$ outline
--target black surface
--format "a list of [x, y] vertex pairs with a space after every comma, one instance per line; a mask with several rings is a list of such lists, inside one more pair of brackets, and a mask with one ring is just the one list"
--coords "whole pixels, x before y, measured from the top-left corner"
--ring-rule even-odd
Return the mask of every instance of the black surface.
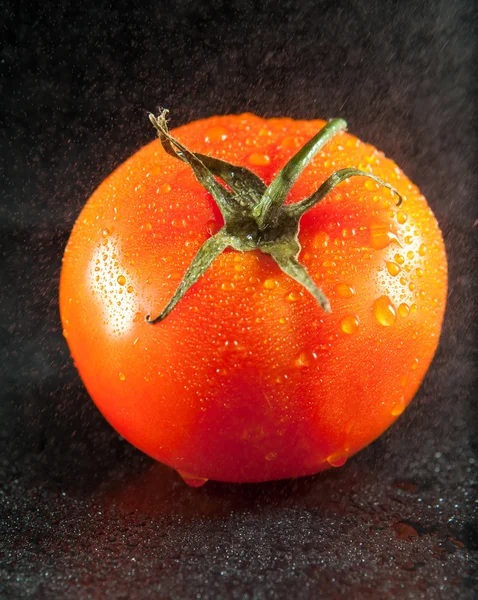
[[[196, 2], [186, 1], [131, 4], [3, 2], [0, 93], [2, 144], [0, 371], [0, 598], [14, 598], [303, 599], [474, 598], [478, 588], [477, 474], [476, 351], [472, 289], [477, 253], [472, 228], [476, 215], [476, 134], [472, 117], [477, 91], [473, 76], [476, 11], [471, 0], [410, 1]], [[216, 113], [252, 111], [264, 116], [285, 115], [300, 118], [344, 116], [353, 132], [387, 152], [422, 189], [443, 228], [450, 265], [450, 290], [444, 330], [438, 354], [412, 406], [386, 434], [341, 469], [295, 481], [243, 486], [210, 483], [198, 490], [188, 489], [169, 468], [156, 464], [120, 439], [92, 405], [71, 363], [58, 321], [57, 294], [61, 256], [72, 224], [90, 193], [113, 168], [154, 136], [145, 114], [161, 105], [172, 109], [173, 125]]]

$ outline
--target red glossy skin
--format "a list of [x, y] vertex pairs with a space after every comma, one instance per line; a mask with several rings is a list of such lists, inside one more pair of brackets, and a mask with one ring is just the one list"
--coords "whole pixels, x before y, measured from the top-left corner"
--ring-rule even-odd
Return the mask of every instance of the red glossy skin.
[[[295, 202], [311, 194], [334, 171], [348, 166], [368, 170], [397, 188], [405, 198], [400, 208], [390, 191], [363, 177], [350, 178], [302, 218], [300, 236], [303, 249], [299, 258], [330, 299], [333, 314], [324, 313], [314, 299], [263, 253], [225, 251], [161, 324], [149, 325], [143, 320], [147, 313], [158, 314], [169, 300], [200, 245], [221, 226], [221, 216], [210, 195], [197, 182], [189, 167], [166, 154], [157, 140], [142, 148], [99, 186], [78, 217], [65, 253], [60, 290], [61, 315], [65, 334], [76, 365], [93, 400], [113, 427], [130, 442], [156, 459], [197, 478], [242, 482], [263, 481], [311, 474], [340, 463], [379, 436], [407, 406], [419, 386], [437, 348], [447, 292], [447, 265], [441, 233], [424, 197], [390, 159], [350, 134], [341, 133], [324, 148], [298, 180], [288, 201]], [[180, 127], [171, 133], [193, 150], [251, 168], [268, 183], [292, 155], [325, 124], [321, 121], [266, 120], [249, 115], [215, 117]]]

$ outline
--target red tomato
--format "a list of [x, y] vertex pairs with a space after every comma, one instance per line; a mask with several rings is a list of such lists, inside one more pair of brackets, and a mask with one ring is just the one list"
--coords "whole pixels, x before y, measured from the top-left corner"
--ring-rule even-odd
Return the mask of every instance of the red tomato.
[[[211, 194], [198, 182], [190, 166], [165, 152], [161, 143], [174, 143], [164, 136], [141, 149], [102, 183], [81, 212], [66, 249], [61, 277], [60, 302], [64, 333], [81, 376], [93, 400], [109, 422], [124, 437], [150, 456], [177, 469], [190, 483], [198, 484], [208, 479], [237, 482], [254, 482], [301, 476], [339, 465], [382, 433], [401, 414], [416, 392], [437, 349], [447, 293], [447, 267], [443, 242], [437, 223], [424, 197], [395, 164], [375, 148], [339, 130], [307, 166], [287, 196], [286, 208], [312, 195], [333, 172], [352, 167], [374, 175], [395, 188], [404, 199], [400, 207], [394, 192], [366, 176], [349, 176], [300, 219], [300, 261], [329, 300], [332, 312], [327, 313], [307, 290], [278, 266], [274, 256], [257, 249], [242, 252], [231, 248], [221, 252], [165, 319], [153, 325], [145, 321], [146, 314], [155, 317], [168, 303], [200, 247], [223, 227], [223, 216]], [[176, 129], [172, 135], [190, 150], [251, 169], [268, 185], [292, 156], [326, 124], [322, 121], [267, 120], [248, 114], [204, 119]], [[262, 223], [250, 236], [276, 244], [282, 229]], [[248, 195], [255, 208], [261, 198]], [[246, 226], [239, 233], [247, 238]]]

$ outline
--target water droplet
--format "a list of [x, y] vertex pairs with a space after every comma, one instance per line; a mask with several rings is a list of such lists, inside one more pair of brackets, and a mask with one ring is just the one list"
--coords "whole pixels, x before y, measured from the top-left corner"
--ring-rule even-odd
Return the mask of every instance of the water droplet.
[[386, 263], [388, 272], [393, 276], [397, 276], [400, 272], [401, 271], [400, 266], [393, 262], [387, 261]]
[[426, 253], [427, 252], [427, 248], [425, 244], [422, 243], [420, 246], [418, 251], [419, 255], [423, 257]]
[[407, 215], [401, 211], [398, 211], [397, 214], [397, 220], [399, 224], [404, 224], [407, 220]]
[[221, 227], [219, 223], [217, 221], [213, 220], [209, 220], [206, 224], [206, 230], [209, 235], [214, 235], [219, 231]]
[[120, 382], [121, 381], [125, 381], [126, 377], [124, 373], [120, 372], [119, 375]]
[[414, 291], [416, 287], [416, 286], [413, 282], [408, 285], [410, 286], [408, 286], [410, 291]]
[[103, 229], [102, 233], [103, 237], [107, 237], [110, 233], [109, 229], [105, 228], [106, 229]]
[[343, 466], [346, 462], [348, 458], [347, 453], [343, 451], [341, 452], [334, 453], [327, 457], [327, 462], [333, 467], [339, 467]]
[[383, 225], [372, 225], [370, 229], [370, 238], [371, 244], [374, 249], [383, 249], [390, 245], [390, 243], [395, 242], [399, 243], [397, 237], [387, 226]]
[[208, 143], [215, 143], [227, 140], [228, 135], [228, 131], [224, 127], [216, 126], [207, 130], [205, 140]]
[[405, 375], [401, 377], [400, 383], [401, 387], [406, 387], [407, 383], [408, 383], [408, 379], [406, 375]]
[[171, 223], [172, 226], [176, 229], [184, 229], [188, 226], [188, 222], [185, 218], [181, 218], [179, 219], [173, 219]]
[[126, 279], [124, 275], [119, 275], [117, 279], [118, 284], [122, 286], [125, 285], [126, 281]]
[[355, 333], [357, 331], [359, 324], [359, 317], [356, 315], [348, 315], [342, 319], [341, 324], [341, 330], [345, 333], [350, 335]]
[[234, 289], [235, 288], [234, 283], [229, 281], [222, 282], [221, 289], [225, 291], [230, 291]]
[[63, 332], [62, 332], [65, 339], [68, 339], [69, 334], [67, 330], [65, 329], [63, 329]]
[[283, 148], [298, 148], [301, 144], [301, 138], [294, 136], [286, 136], [283, 140], [280, 145]]
[[133, 347], [135, 347], [137, 344], [139, 340], [139, 338], [136, 338], [133, 343]]
[[398, 313], [400, 317], [405, 318], [409, 315], [410, 311], [410, 310], [409, 306], [405, 303], [403, 303], [399, 305], [398, 309]]
[[417, 312], [418, 308], [416, 304], [412, 304], [410, 307], [410, 311], [413, 313]]
[[423, 275], [423, 270], [421, 268], [417, 268], [416, 270], [416, 274], [418, 278], [421, 278]]
[[408, 251], [407, 253], [407, 257], [410, 261], [411, 260], [414, 258], [414, 252], [412, 251]]
[[135, 322], [135, 323], [139, 321], [141, 315], [140, 312], [136, 312], [133, 318], [133, 322]]
[[328, 245], [330, 240], [330, 236], [325, 232], [320, 231], [315, 237], [314, 237], [312, 242], [312, 246], [316, 248], [326, 248]]
[[170, 184], [166, 183], [162, 185], [157, 189], [157, 193], [165, 194], [170, 192], [172, 188]]
[[413, 237], [409, 235], [407, 237], [406, 235], [404, 242], [405, 240], [405, 243], [410, 245], [411, 244], [413, 243]]
[[277, 457], [277, 453], [275, 452], [270, 452], [265, 456], [265, 460], [267, 461], [271, 461], [276, 459]]
[[292, 292], [287, 295], [287, 300], [290, 302], [296, 302], [301, 299], [302, 295], [301, 293], [297, 292]]
[[402, 265], [405, 261], [404, 257], [403, 256], [399, 254], [395, 254], [394, 258], [395, 262], [396, 262], [400, 265]]
[[377, 321], [382, 325], [387, 327], [391, 326], [395, 323], [396, 317], [396, 312], [393, 304], [388, 296], [382, 296], [376, 300], [373, 305], [373, 309], [374, 315]]
[[279, 285], [278, 281], [270, 278], [264, 281], [263, 285], [265, 288], [270, 290], [275, 288]]
[[371, 191], [375, 191], [379, 188], [379, 184], [376, 182], [370, 179], [368, 179], [364, 182], [364, 186], [367, 190]]
[[144, 225], [144, 229], [147, 231], [151, 231], [153, 228], [152, 224], [149, 222]]
[[314, 353], [301, 352], [294, 362], [295, 366], [299, 368], [308, 367], [310, 364], [310, 360], [313, 358], [317, 358], [317, 355]]
[[404, 398], [402, 397], [393, 404], [391, 411], [391, 415], [393, 416], [397, 416], [401, 415], [404, 411], [405, 409], [405, 405]]
[[253, 165], [260, 166], [265, 166], [269, 164], [271, 159], [268, 155], [259, 153], [252, 153], [248, 158], [248, 162]]
[[338, 294], [338, 295], [344, 298], [348, 298], [352, 297], [355, 293], [355, 291], [354, 287], [348, 284], [344, 283], [340, 283], [336, 285], [336, 290]]
[[129, 285], [127, 288], [127, 292], [130, 293], [132, 293], [134, 290], [133, 286]]
[[178, 473], [188, 486], [196, 488], [200, 487], [207, 483], [208, 479], [200, 477], [178, 470]]
[[418, 358], [415, 358], [411, 366], [411, 370], [416, 370], [418, 366], [419, 360]]

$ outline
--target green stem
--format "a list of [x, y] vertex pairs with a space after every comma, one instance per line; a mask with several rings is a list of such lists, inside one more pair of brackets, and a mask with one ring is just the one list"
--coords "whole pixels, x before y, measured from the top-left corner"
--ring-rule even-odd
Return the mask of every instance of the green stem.
[[[302, 172], [326, 143], [346, 128], [346, 122], [341, 119], [334, 119], [320, 131], [287, 163], [268, 187], [256, 174], [244, 167], [231, 164], [221, 160], [192, 152], [169, 134], [166, 120], [167, 110], [157, 118], [150, 114], [150, 119], [157, 131], [164, 150], [172, 156], [189, 164], [198, 180], [214, 198], [224, 218], [224, 226], [218, 233], [210, 238], [201, 246], [172, 297], [160, 314], [154, 318], [147, 316], [146, 321], [150, 324], [156, 324], [163, 320], [212, 264], [215, 259], [228, 247], [241, 252], [258, 250], [271, 256], [282, 270], [306, 289], [326, 312], [331, 312], [330, 304], [324, 293], [314, 282], [304, 266], [297, 260], [302, 247], [298, 238], [301, 217], [315, 206], [333, 189], [348, 178], [356, 176], [368, 177], [391, 190], [398, 196], [400, 205], [402, 198], [396, 189], [373, 174], [353, 168], [347, 168], [336, 171], [309, 197], [295, 204], [284, 204], [290, 191]], [[217, 181], [216, 177], [220, 178], [228, 187]]]
[[328, 142], [338, 133], [346, 129], [347, 125], [346, 121], [339, 119], [334, 119], [326, 125], [308, 142], [291, 158], [268, 187], [259, 203], [253, 212], [260, 229], [263, 229], [273, 222], [298, 178], [314, 157], [324, 146]]

